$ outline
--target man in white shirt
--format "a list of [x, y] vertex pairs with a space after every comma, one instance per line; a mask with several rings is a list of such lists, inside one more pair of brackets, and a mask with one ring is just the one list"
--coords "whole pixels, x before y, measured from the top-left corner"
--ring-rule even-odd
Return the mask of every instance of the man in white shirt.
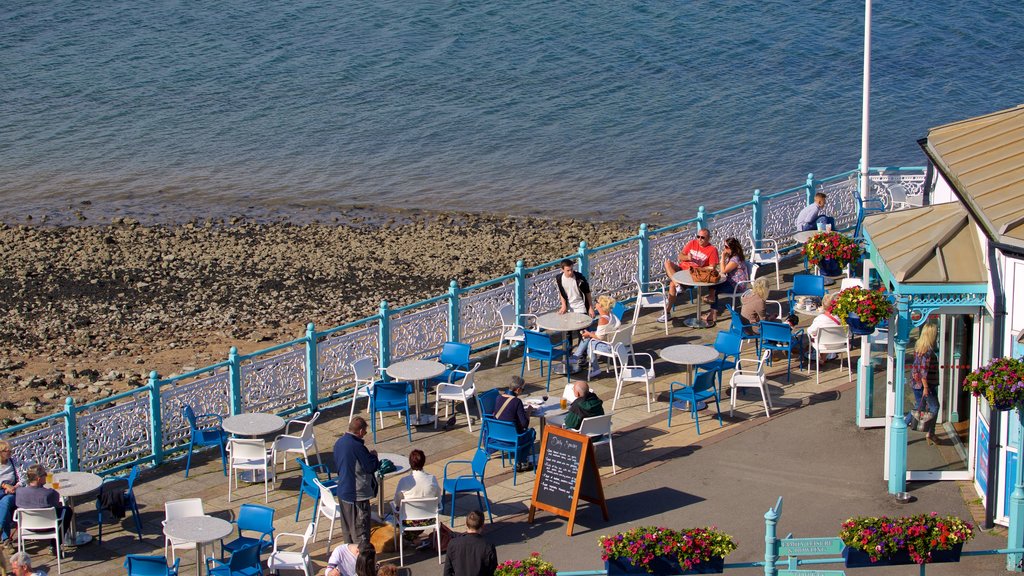
[[587, 314], [594, 318], [595, 314], [591, 298], [591, 290], [586, 278], [580, 273], [574, 270], [574, 262], [570, 259], [563, 259], [560, 264], [562, 272], [556, 279], [561, 305], [558, 313], [563, 314], [570, 311]]

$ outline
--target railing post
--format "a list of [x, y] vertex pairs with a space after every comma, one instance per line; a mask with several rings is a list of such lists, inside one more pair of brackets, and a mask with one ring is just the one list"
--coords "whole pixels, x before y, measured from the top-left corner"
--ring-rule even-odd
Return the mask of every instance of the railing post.
[[452, 279], [449, 285], [448, 307], [449, 321], [449, 331], [448, 340], [454, 342], [460, 342], [460, 315], [459, 286], [457, 281]]
[[650, 239], [648, 235], [648, 228], [646, 223], [641, 223], [638, 234], [638, 276], [642, 289], [646, 290], [650, 278], [650, 274], [649, 270], [650, 266]]
[[67, 471], [79, 471], [78, 441], [77, 434], [76, 409], [73, 397], [66, 397], [64, 412], [66, 443]]
[[[386, 300], [382, 300], [380, 304], [379, 311], [380, 316], [378, 337], [379, 345], [379, 349], [378, 366], [384, 370], [390, 363], [390, 355], [391, 351], [390, 338], [389, 308]], [[391, 381], [385, 370], [384, 376], [384, 381]]]
[[776, 541], [777, 543], [777, 524], [779, 517], [779, 513], [775, 508], [771, 508], [764, 514], [765, 524], [765, 539], [764, 572], [765, 576], [775, 576], [777, 572], [775, 563], [778, 559]]
[[761, 202], [761, 193], [760, 189], [755, 189], [752, 199], [752, 228], [751, 232], [753, 244], [753, 248], [761, 248], [764, 236], [763, 225], [763, 208]]
[[316, 412], [318, 407], [318, 397], [319, 393], [318, 388], [318, 348], [314, 322], [307, 323], [305, 338], [305, 366], [307, 378], [306, 386], [307, 396], [307, 400], [310, 414]]
[[[705, 206], [701, 205], [698, 209], [697, 218], [697, 226], [698, 230], [707, 228], [705, 209]], [[720, 240], [716, 241], [720, 244]]]
[[158, 374], [155, 370], [150, 372], [147, 386], [149, 391], [150, 399], [150, 422], [151, 450], [153, 457], [153, 465], [156, 466], [163, 462], [162, 414], [161, 400], [160, 395]]
[[806, 188], [805, 192], [806, 196], [806, 200], [805, 204], [808, 205], [812, 203], [815, 192], [816, 184], [812, 173], [808, 173], [805, 186]]
[[525, 314], [529, 312], [527, 297], [525, 266], [523, 260], [518, 260], [515, 269], [515, 293], [514, 297], [517, 316], [517, 323], [519, 315]]
[[[1011, 494], [1008, 513], [1009, 517], [1008, 548], [1019, 548], [1024, 546], [1024, 461], [1020, 457], [1024, 450], [1018, 448], [1018, 461], [1015, 474], [1014, 488]], [[1024, 447], [1024, 412], [1019, 404], [1015, 410], [1019, 423], [1017, 430], [1017, 447]], [[1007, 554], [1006, 565], [1007, 571], [1022, 571], [1021, 563], [1022, 557], [1021, 553]]]
[[237, 415], [243, 413], [242, 408], [241, 383], [241, 369], [237, 347], [231, 346], [228, 357], [229, 377], [230, 405], [231, 415]]
[[579, 269], [580, 273], [589, 278], [590, 271], [588, 251], [586, 241], [581, 241], [579, 245], [578, 252]]

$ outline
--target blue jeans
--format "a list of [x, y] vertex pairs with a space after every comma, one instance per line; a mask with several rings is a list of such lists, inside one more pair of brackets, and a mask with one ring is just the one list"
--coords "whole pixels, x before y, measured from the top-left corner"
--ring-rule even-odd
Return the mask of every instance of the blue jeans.
[[0, 499], [0, 535], [4, 539], [10, 537], [10, 531], [13, 519], [13, 515], [15, 507], [15, 494], [5, 494]]
[[[935, 414], [938, 414], [939, 408], [939, 403], [937, 398], [934, 393], [932, 393], [925, 397], [924, 396], [925, 402], [922, 408], [928, 412]], [[917, 410], [918, 406], [922, 406], [923, 388], [912, 388], [915, 400], [912, 410]], [[905, 423], [909, 426], [912, 422], [912, 418], [909, 411], [905, 416]]]

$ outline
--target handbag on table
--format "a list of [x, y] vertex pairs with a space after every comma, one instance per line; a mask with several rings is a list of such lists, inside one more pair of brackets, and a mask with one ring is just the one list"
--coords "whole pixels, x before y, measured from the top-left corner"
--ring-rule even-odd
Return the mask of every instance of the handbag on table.
[[691, 277], [694, 282], [705, 283], [717, 283], [720, 279], [720, 274], [715, 268], [691, 268], [690, 273]]

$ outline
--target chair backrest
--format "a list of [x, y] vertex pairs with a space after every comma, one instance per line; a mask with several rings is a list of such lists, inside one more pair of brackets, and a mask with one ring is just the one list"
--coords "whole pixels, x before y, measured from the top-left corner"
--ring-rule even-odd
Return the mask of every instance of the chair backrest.
[[138, 478], [141, 474], [141, 468], [137, 464], [132, 466], [132, 467], [127, 478], [127, 493], [133, 493], [134, 485]]
[[840, 287], [840, 291], [853, 287], [863, 288], [863, 281], [859, 278], [843, 278]]
[[165, 519], [169, 520], [175, 518], [205, 516], [202, 498], [187, 498], [165, 502]]
[[889, 186], [889, 195], [891, 200], [890, 207], [895, 207], [896, 204], [901, 204], [906, 205], [907, 201], [907, 189], [901, 184], [897, 183]]
[[245, 503], [241, 505], [236, 522], [239, 530], [246, 530], [264, 533], [271, 533], [274, 529], [274, 509], [269, 507], [256, 504]]
[[316, 523], [312, 520], [308, 525], [306, 529], [303, 534], [303, 543], [301, 553], [304, 556], [308, 554], [308, 547], [309, 543], [312, 539], [315, 531]]
[[190, 430], [197, 430], [196, 417], [194, 411], [191, 406], [186, 404], [183, 408], [183, 414], [185, 418], [189, 424]]
[[372, 382], [376, 374], [376, 367], [371, 357], [366, 356], [358, 359], [351, 364], [355, 380], [363, 382]]
[[497, 399], [500, 393], [499, 389], [491, 389], [477, 395], [477, 400], [483, 416], [492, 416], [494, 412]]
[[614, 332], [608, 343], [614, 347], [616, 343], [621, 343], [627, 346], [627, 347], [632, 346], [632, 338], [634, 327], [633, 325], [621, 325], [619, 329]]
[[730, 315], [730, 323], [729, 332], [742, 338], [744, 325], [742, 317], [738, 311], [728, 304], [724, 305]]
[[714, 390], [716, 383], [715, 377], [716, 373], [713, 371], [702, 371], [698, 370], [694, 380], [693, 387], [693, 392], [701, 392], [707, 390]]
[[833, 347], [837, 347], [844, 348], [848, 343], [848, 339], [845, 327], [839, 326], [828, 326], [820, 328], [816, 333], [815, 342], [818, 346]]
[[468, 368], [470, 362], [471, 348], [470, 344], [449, 341], [444, 343], [440, 354], [439, 361], [444, 364], [449, 365], [453, 367]]
[[624, 303], [617, 301], [610, 312], [621, 322], [626, 311], [626, 307]]
[[461, 386], [464, 392], [469, 393], [475, 389], [475, 376], [477, 371], [480, 367], [482, 363], [477, 362], [474, 367], [463, 376]]
[[[130, 554], [125, 557], [124, 566], [127, 570], [128, 576], [166, 576], [173, 571], [168, 568], [166, 556]], [[176, 559], [175, 564], [175, 572], [178, 563], [181, 559]]]
[[516, 310], [514, 304], [505, 304], [498, 308], [497, 311], [500, 323], [505, 326], [517, 325]]
[[761, 340], [764, 342], [774, 342], [789, 345], [792, 339], [792, 328], [786, 323], [763, 321], [760, 323], [761, 331]]
[[741, 337], [731, 331], [718, 331], [714, 345], [714, 349], [725, 356], [739, 356], [741, 347]]
[[231, 572], [235, 572], [243, 570], [247, 568], [260, 567], [260, 543], [255, 542], [243, 546], [233, 551], [228, 561], [228, 567]]
[[19, 508], [15, 510], [19, 527], [19, 530], [33, 530], [37, 531], [48, 530], [56, 530], [57, 526], [57, 513], [54, 507], [37, 509], [27, 508]]
[[473, 474], [478, 480], [483, 481], [487, 464], [490, 459], [488, 452], [486, 450], [478, 449], [473, 458], [471, 464], [471, 469]]
[[549, 335], [535, 331], [526, 329], [524, 331], [525, 345], [528, 350], [548, 351], [549, 352], [553, 349]]
[[332, 514], [336, 514], [340, 507], [333, 491], [325, 486], [317, 479], [312, 479], [319, 491], [320, 497], [320, 505], [321, 509], [326, 508], [331, 511]]
[[597, 436], [612, 434], [612, 413], [608, 413], [600, 416], [589, 417], [582, 419], [579, 431], [580, 435]]
[[401, 502], [400, 513], [400, 519], [412, 521], [433, 519], [437, 518], [439, 496], [424, 498], [403, 498]]
[[793, 276], [793, 284], [791, 290], [792, 294], [797, 295], [813, 296], [819, 298], [823, 297], [825, 293], [824, 282], [824, 277], [816, 274], [797, 274]]
[[301, 479], [301, 487], [304, 492], [311, 495], [315, 495], [318, 494], [318, 489], [313, 481], [319, 479], [316, 469], [310, 467], [306, 461], [301, 457], [295, 459], [301, 469], [302, 474]]
[[266, 443], [264, 439], [232, 438], [228, 440], [228, 445], [231, 460], [267, 460], [266, 447]]
[[628, 360], [629, 358], [629, 352], [626, 346], [623, 342], [616, 342], [612, 344], [613, 365], [625, 366], [629, 364]]
[[408, 386], [406, 382], [398, 381], [393, 381], [389, 382], [378, 382], [374, 385], [372, 394], [375, 405], [399, 403], [408, 401]]
[[311, 417], [306, 420], [300, 435], [304, 441], [310, 441], [314, 438], [315, 424], [316, 421], [319, 417], [321, 412], [317, 411]]
[[518, 440], [518, 433], [514, 422], [498, 420], [492, 417], [484, 417], [487, 427], [488, 440], [491, 440], [515, 444]]

